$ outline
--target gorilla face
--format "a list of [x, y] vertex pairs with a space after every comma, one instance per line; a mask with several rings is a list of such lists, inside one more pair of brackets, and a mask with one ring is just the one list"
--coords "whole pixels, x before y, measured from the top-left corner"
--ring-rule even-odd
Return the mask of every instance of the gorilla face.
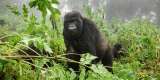
[[81, 35], [83, 27], [83, 19], [81, 15], [79, 14], [81, 13], [75, 12], [71, 12], [67, 14], [66, 14], [64, 18], [64, 29], [67, 33], [68, 31], [68, 34], [72, 37], [77, 37]]

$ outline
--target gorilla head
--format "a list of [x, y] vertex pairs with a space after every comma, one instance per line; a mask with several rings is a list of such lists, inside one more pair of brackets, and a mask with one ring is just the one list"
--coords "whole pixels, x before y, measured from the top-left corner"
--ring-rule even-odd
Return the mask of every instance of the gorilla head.
[[71, 34], [69, 36], [73, 38], [79, 37], [81, 34], [83, 30], [83, 20], [81, 19], [83, 19], [80, 13], [76, 11], [74, 11], [67, 13], [64, 17], [64, 27], [65, 25], [64, 29], [69, 33], [67, 34]]

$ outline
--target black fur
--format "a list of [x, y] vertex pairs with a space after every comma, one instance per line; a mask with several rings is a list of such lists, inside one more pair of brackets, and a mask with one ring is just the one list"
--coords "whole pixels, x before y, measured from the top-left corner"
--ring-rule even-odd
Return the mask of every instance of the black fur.
[[122, 52], [120, 52], [122, 48], [122, 45], [118, 43], [114, 45], [112, 49], [113, 58], [120, 58], [120, 57], [122, 54]]
[[[66, 47], [67, 51], [65, 52], [70, 53], [77, 53], [75, 54], [89, 53], [93, 55], [99, 57], [93, 62], [96, 63], [100, 61], [101, 61], [104, 66], [107, 66], [108, 71], [112, 72], [112, 54], [110, 46], [108, 44], [101, 35], [98, 29], [97, 28], [96, 24], [92, 21], [86, 18], [82, 17], [80, 13], [75, 11], [73, 11], [68, 13], [67, 13], [64, 18], [64, 25], [63, 34]], [[81, 60], [80, 59], [80, 55], [70, 54], [69, 55], [68, 53], [67, 58], [77, 61]], [[68, 61], [68, 66], [72, 68], [76, 71], [80, 70], [79, 69], [79, 65], [75, 63], [69, 62]], [[71, 31], [68, 29], [68, 25], [71, 23], [76, 23], [74, 24], [78, 27], [76, 28], [78, 29]]]

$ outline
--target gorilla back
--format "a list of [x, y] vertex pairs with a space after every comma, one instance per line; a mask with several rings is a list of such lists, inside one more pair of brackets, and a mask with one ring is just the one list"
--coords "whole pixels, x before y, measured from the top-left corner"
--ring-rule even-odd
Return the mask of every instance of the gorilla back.
[[[74, 11], [67, 13], [64, 18], [64, 25], [63, 34], [66, 47], [67, 51], [65, 52], [69, 53], [67, 54], [67, 58], [77, 61], [81, 60], [80, 59], [80, 55], [79, 54], [85, 53], [89, 53], [93, 55], [99, 57], [93, 61], [93, 63], [97, 63], [97, 62], [101, 61], [104, 66], [111, 72], [112, 72], [112, 57], [111, 50], [108, 44], [107, 44], [97, 28], [96, 24], [92, 21], [86, 18], [82, 17], [80, 13], [75, 11]], [[79, 65], [76, 63], [68, 62], [68, 66], [74, 69], [74, 70], [78, 70], [79, 69]], [[77, 53], [75, 54], [69, 54], [70, 53]]]

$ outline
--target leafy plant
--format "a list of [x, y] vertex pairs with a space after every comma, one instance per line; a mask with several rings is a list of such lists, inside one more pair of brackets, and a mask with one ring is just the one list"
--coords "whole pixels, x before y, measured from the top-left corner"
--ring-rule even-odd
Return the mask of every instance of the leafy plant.
[[60, 12], [56, 6], [58, 5], [56, 4], [59, 4], [58, 0], [31, 0], [29, 4], [31, 8], [34, 7], [38, 8], [38, 11], [39, 9], [42, 13], [43, 21], [44, 24], [45, 22], [46, 17], [47, 13], [47, 11], [48, 9], [51, 13], [52, 18], [54, 18], [54, 20], [58, 20], [60, 15]]
[[[60, 15], [59, 11], [56, 7], [51, 5], [58, 5], [58, 0], [30, 0], [29, 6], [23, 4], [22, 13], [19, 12], [16, 6], [14, 7], [8, 6], [14, 14], [23, 18], [25, 24], [20, 31], [12, 32], [7, 29], [1, 28], [0, 33], [1, 33], [0, 38], [0, 79], [3, 80], [160, 80], [160, 67], [159, 63], [160, 55], [160, 28], [156, 25], [151, 23], [147, 20], [134, 19], [127, 22], [123, 22], [119, 20], [114, 20], [109, 24], [105, 19], [103, 4], [97, 10], [93, 11], [90, 6], [86, 6], [85, 12], [86, 16], [91, 19], [97, 24], [99, 29], [107, 36], [108, 43], [112, 45], [116, 43], [121, 43], [123, 46], [123, 51], [124, 55], [119, 59], [115, 59], [113, 62], [113, 66], [114, 74], [109, 73], [105, 67], [101, 63], [95, 64], [91, 64], [91, 61], [96, 58], [91, 55], [87, 54], [81, 55], [81, 61], [76, 63], [80, 64], [80, 71], [77, 75], [72, 69], [68, 69], [66, 63], [65, 52], [65, 48], [63, 38], [61, 34], [63, 32], [61, 31], [58, 33], [51, 29], [50, 25], [45, 23], [46, 17], [48, 10], [52, 12], [52, 16], [55, 20]], [[34, 7], [42, 13], [43, 22], [42, 22], [37, 19], [34, 13], [29, 10]], [[57, 21], [57, 26], [61, 28], [63, 22]], [[29, 55], [32, 51], [38, 55]], [[46, 52], [50, 54], [45, 55]], [[19, 50], [21, 53], [23, 54], [19, 54]]]

